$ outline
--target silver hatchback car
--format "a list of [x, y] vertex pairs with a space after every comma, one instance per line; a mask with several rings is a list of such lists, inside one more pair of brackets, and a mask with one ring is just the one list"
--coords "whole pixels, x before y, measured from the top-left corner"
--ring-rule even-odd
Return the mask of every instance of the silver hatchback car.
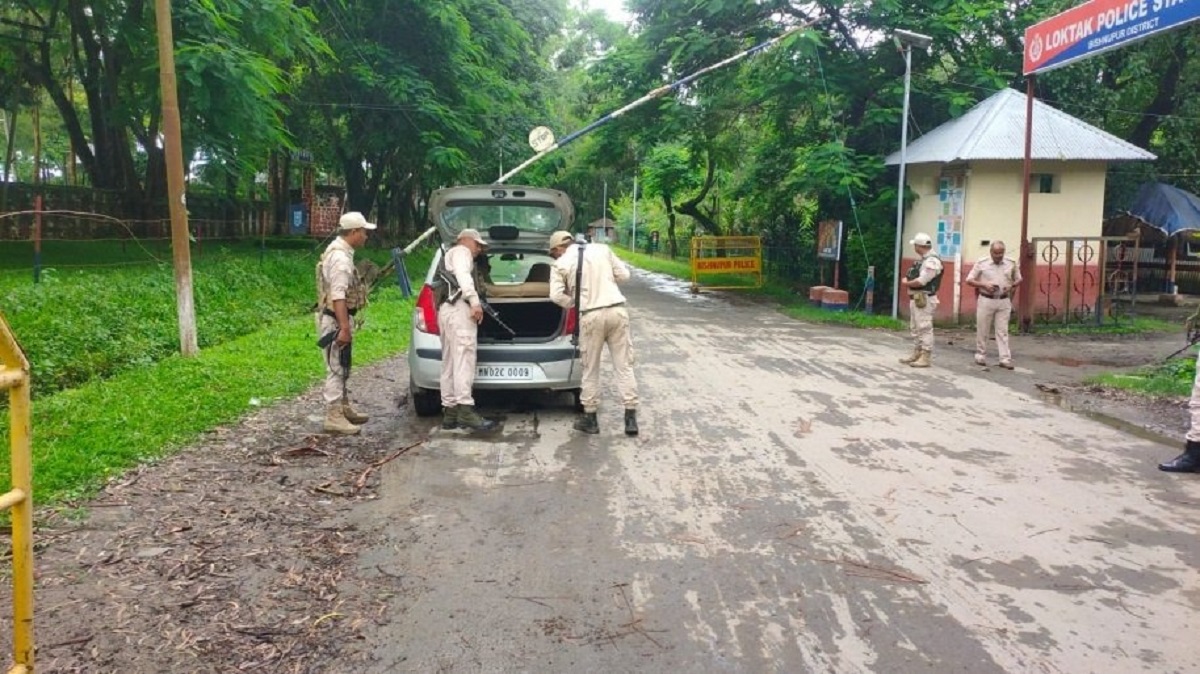
[[440, 414], [441, 345], [432, 283], [443, 255], [464, 228], [480, 230], [491, 246], [475, 262], [483, 267], [487, 280], [485, 296], [512, 334], [486, 313], [479, 330], [475, 389], [572, 392], [577, 404], [583, 369], [572, 341], [578, 318], [575, 310], [565, 310], [549, 301], [549, 282], [552, 259], [548, 253], [549, 235], [557, 230], [569, 230], [574, 217], [574, 206], [566, 193], [550, 189], [504, 185], [481, 185], [446, 188], [433, 192], [428, 209], [441, 241], [416, 302], [408, 361], [410, 375], [410, 398], [419, 417]]

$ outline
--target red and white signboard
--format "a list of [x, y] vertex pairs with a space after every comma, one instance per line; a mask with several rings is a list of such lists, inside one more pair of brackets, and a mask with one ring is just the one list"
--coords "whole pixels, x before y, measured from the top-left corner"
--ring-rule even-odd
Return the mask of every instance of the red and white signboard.
[[1165, 31], [1183, 26], [1200, 18], [1200, 0], [1093, 0], [1044, 20], [1028, 28], [1025, 33], [1024, 74], [1029, 75], [1054, 69], [1084, 58], [1108, 51]]

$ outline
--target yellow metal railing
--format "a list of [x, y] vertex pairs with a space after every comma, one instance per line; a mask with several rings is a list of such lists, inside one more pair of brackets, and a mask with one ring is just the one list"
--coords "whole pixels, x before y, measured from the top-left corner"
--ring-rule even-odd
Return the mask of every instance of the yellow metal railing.
[[33, 613], [33, 560], [31, 483], [32, 473], [31, 450], [30, 373], [29, 364], [4, 318], [0, 315], [0, 390], [8, 390], [10, 403], [11, 490], [0, 495], [0, 510], [11, 510], [13, 558], [13, 644], [15, 665], [9, 670], [9, 674], [31, 674], [34, 668]]

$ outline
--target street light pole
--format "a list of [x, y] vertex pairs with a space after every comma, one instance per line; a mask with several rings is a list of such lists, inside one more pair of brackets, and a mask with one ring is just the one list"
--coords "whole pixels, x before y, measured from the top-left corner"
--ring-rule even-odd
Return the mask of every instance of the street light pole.
[[932, 41], [931, 37], [903, 30], [895, 30], [894, 38], [898, 47], [903, 51], [905, 60], [905, 70], [902, 121], [902, 129], [897, 200], [896, 226], [894, 259], [892, 318], [897, 319], [900, 300], [899, 284], [901, 259], [901, 242], [903, 233], [905, 184], [907, 156], [907, 144], [910, 96], [912, 50], [913, 46], [928, 48]]

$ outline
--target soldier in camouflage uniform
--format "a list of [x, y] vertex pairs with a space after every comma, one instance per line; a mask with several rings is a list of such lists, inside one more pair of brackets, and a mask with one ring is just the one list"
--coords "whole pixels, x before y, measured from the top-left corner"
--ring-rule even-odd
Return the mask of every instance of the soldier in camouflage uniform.
[[943, 273], [942, 261], [932, 251], [932, 241], [928, 234], [918, 233], [910, 242], [918, 256], [917, 260], [912, 264], [900, 286], [909, 294], [910, 332], [914, 341], [914, 351], [909, 357], [900, 359], [900, 362], [918, 368], [930, 367], [934, 342], [933, 319], [938, 303], [937, 293]]
[[333, 334], [337, 335], [322, 348], [327, 373], [323, 389], [323, 396], [326, 408], [324, 431], [331, 433], [352, 435], [360, 432], [359, 426], [368, 422], [368, 417], [355, 411], [350, 402], [347, 387], [353, 331], [352, 317], [366, 304], [367, 289], [356, 272], [354, 262], [355, 251], [365, 245], [370, 230], [376, 229], [376, 225], [368, 222], [360, 212], [349, 212], [340, 217], [338, 235], [328, 246], [317, 265], [318, 302], [317, 307], [318, 335], [323, 337]]

